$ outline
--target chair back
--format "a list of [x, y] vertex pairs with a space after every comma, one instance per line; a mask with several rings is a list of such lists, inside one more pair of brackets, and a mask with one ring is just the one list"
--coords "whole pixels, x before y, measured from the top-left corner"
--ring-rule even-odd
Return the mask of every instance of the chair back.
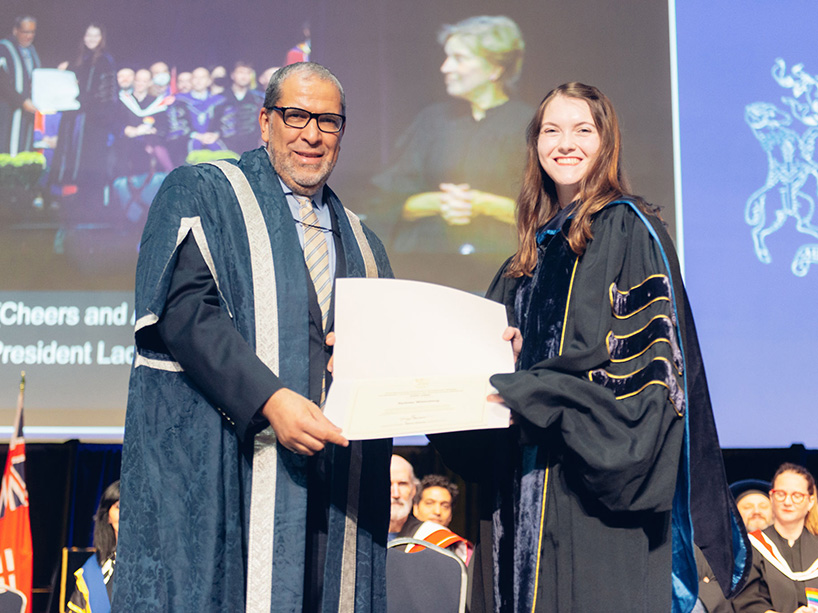
[[[464, 613], [467, 594], [467, 571], [465, 563], [454, 553], [423, 540], [412, 538], [397, 538], [388, 543], [386, 569], [387, 591], [387, 613], [427, 613], [431, 611], [438, 613]], [[412, 545], [419, 545], [425, 548], [421, 551], [406, 553]]]
[[65, 613], [67, 610], [67, 604], [73, 593], [76, 586], [76, 582], [74, 573], [85, 564], [89, 557], [95, 553], [96, 548], [90, 548], [62, 547], [60, 582], [59, 613]]

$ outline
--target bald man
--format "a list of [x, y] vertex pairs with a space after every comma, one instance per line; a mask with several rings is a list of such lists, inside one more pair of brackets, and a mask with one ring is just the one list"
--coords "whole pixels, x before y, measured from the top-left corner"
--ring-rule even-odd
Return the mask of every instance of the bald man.
[[42, 64], [33, 45], [37, 23], [33, 16], [20, 16], [15, 21], [11, 38], [0, 40], [0, 153], [9, 153], [15, 155], [20, 152], [30, 150], [33, 145], [33, 133], [34, 117], [37, 110], [32, 102], [32, 72]]
[[191, 91], [186, 94], [178, 94], [174, 103], [170, 108], [168, 117], [170, 124], [169, 138], [177, 143], [175, 150], [179, 158], [177, 162], [182, 162], [190, 152], [197, 150], [223, 150], [228, 148], [222, 139], [224, 114], [226, 109], [226, 100], [223, 94], [211, 94], [210, 89], [212, 81], [208, 68], [198, 67], [191, 72]]
[[419, 482], [415, 475], [412, 465], [404, 458], [398, 455], [392, 455], [390, 469], [391, 491], [390, 521], [389, 530], [390, 539], [399, 536], [409, 536], [421, 522], [412, 516], [413, 501], [417, 492]]

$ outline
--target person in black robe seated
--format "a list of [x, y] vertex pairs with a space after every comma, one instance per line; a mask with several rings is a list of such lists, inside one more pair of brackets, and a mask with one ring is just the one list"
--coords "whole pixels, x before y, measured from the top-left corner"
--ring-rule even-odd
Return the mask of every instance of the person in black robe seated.
[[223, 119], [223, 141], [228, 149], [235, 152], [241, 152], [258, 147], [260, 139], [258, 134], [257, 121], [258, 110], [263, 106], [264, 96], [252, 87], [255, 77], [255, 73], [252, 66], [245, 62], [240, 61], [235, 64], [230, 76], [232, 84], [221, 93], [225, 98], [225, 107]]
[[114, 119], [114, 177], [131, 176], [159, 171], [169, 172], [172, 168], [169, 157], [162, 143], [167, 131], [167, 122], [166, 113], [168, 105], [163, 103], [163, 99], [150, 95], [151, 75], [149, 70], [141, 69], [136, 71], [131, 92], [121, 91], [119, 95], [119, 103]]
[[471, 611], [583, 612], [600, 611], [628, 612], [689, 611], [695, 606], [698, 581], [693, 551], [692, 527], [721, 585], [733, 590], [742, 577], [746, 543], [736, 507], [727, 487], [695, 331], [672, 243], [652, 206], [629, 194], [621, 173], [621, 137], [612, 103], [595, 87], [570, 82], [551, 91], [541, 103], [527, 130], [528, 160], [517, 205], [518, 252], [504, 264], [488, 291], [488, 297], [505, 304], [512, 327], [504, 335], [518, 353], [517, 372], [490, 377], [499, 394], [489, 397], [512, 408], [513, 426], [506, 430], [429, 435], [449, 466], [468, 480], [479, 480], [482, 494], [480, 543], [469, 568], [473, 569]]
[[76, 587], [67, 605], [67, 611], [74, 613], [109, 613], [116, 559], [116, 549], [119, 527], [120, 482], [117, 480], [109, 485], [102, 494], [95, 517], [93, 544], [96, 550], [82, 567], [75, 572]]
[[193, 88], [189, 93], [176, 95], [175, 102], [168, 108], [168, 117], [169, 127], [168, 136], [171, 153], [179, 158], [186, 157], [190, 152], [202, 149], [216, 151], [227, 149], [222, 137], [225, 106], [225, 97], [221, 94], [213, 94], [210, 90], [212, 80], [208, 68], [198, 67], [192, 71], [191, 83]]
[[818, 600], [818, 538], [814, 535], [818, 525], [818, 510], [816, 506], [816, 489], [814, 477], [804, 467], [786, 462], [779, 467], [773, 479], [770, 494], [773, 516], [773, 526], [750, 533], [753, 558], [751, 572], [745, 589], [735, 598], [733, 603], [736, 613], [817, 613], [818, 606], [810, 605], [808, 594], [812, 589], [813, 601]]

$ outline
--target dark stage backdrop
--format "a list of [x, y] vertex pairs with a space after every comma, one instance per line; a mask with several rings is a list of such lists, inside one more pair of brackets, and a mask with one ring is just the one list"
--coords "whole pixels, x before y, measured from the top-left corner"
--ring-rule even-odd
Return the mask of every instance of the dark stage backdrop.
[[[33, 613], [58, 613], [58, 606], [61, 552], [62, 547], [91, 547], [93, 541], [94, 515], [103, 491], [111, 483], [119, 478], [121, 459], [121, 445], [85, 444], [73, 440], [58, 444], [28, 443], [26, 447], [26, 482], [29, 495], [29, 507], [31, 523], [34, 571], [33, 576]], [[0, 456], [4, 465], [9, 445], [2, 444], [0, 448]]]
[[[276, 2], [224, 2], [177, 0], [164, 2], [7, 0], [0, 8], [0, 28], [10, 36], [14, 15], [30, 13], [39, 19], [35, 44], [46, 68], [76, 57], [86, 25], [94, 21], [106, 27], [107, 47], [117, 67], [142, 68], [162, 59], [179, 72], [221, 64], [229, 71], [236, 60], [250, 61], [258, 72], [284, 62], [289, 50], [303, 40], [304, 26], [309, 26], [313, 59], [330, 67], [340, 78], [347, 92], [348, 121], [340, 160], [330, 182], [347, 206], [364, 216], [389, 243], [404, 199], [375, 185], [372, 178], [394, 168], [406, 147], [400, 140], [423, 110], [434, 104], [457, 102], [447, 95], [440, 68], [445, 56], [436, 36], [441, 26], [477, 15], [507, 15], [518, 23], [526, 46], [522, 72], [513, 100], [527, 108], [509, 119], [516, 127], [508, 135], [522, 144], [529, 115], [549, 89], [565, 81], [578, 80], [599, 86], [613, 101], [621, 116], [627, 172], [636, 191], [664, 208], [666, 221], [674, 229], [670, 59], [667, 6], [660, 2], [611, 3], [604, 0], [578, 0], [574, 2], [456, 0], [447, 2], [379, 0]], [[125, 206], [111, 189], [109, 205], [101, 208], [76, 194], [56, 193], [43, 181], [41, 203], [32, 207], [32, 197], [0, 189], [0, 259], [0, 391], [0, 419], [12, 423], [11, 410], [20, 370], [27, 370], [27, 425], [63, 427], [71, 435], [86, 437], [92, 427], [123, 425], [128, 368], [132, 353], [132, 280], [145, 204]], [[504, 247], [470, 254], [468, 245], [455, 244], [453, 249], [432, 253], [390, 251], [397, 276], [428, 280], [482, 293], [511, 249]], [[506, 178], [508, 194], [516, 195], [521, 168], [513, 165]], [[463, 151], [490, 160], [497, 152], [489, 142], [483, 151]], [[438, 152], [419, 151], [421, 158]]]

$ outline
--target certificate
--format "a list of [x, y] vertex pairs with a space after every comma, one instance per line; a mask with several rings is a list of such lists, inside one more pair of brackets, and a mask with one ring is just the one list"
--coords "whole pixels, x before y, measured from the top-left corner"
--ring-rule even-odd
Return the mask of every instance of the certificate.
[[343, 279], [336, 280], [334, 373], [324, 412], [328, 419], [340, 427], [347, 438], [357, 440], [477, 429], [509, 427], [509, 410], [501, 404], [488, 402], [485, 397], [495, 391], [488, 381], [491, 374], [514, 371], [514, 359], [510, 342], [501, 340], [507, 324], [506, 310], [503, 305], [451, 288], [422, 282], [390, 279]]
[[80, 108], [80, 104], [77, 99], [79, 95], [79, 89], [75, 73], [71, 71], [45, 68], [36, 68], [32, 74], [32, 102], [39, 111], [45, 114], [61, 111], [76, 110]]

